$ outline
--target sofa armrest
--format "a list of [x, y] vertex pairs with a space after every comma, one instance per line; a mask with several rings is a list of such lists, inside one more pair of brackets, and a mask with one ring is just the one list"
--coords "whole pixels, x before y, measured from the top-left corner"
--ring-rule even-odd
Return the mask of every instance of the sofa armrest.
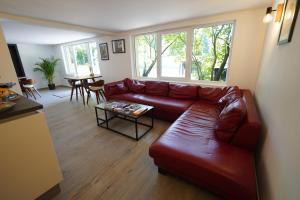
[[232, 144], [239, 146], [246, 149], [250, 151], [255, 151], [258, 138], [261, 133], [262, 126], [260, 117], [259, 117], [253, 96], [249, 90], [243, 90], [243, 99], [246, 105], [247, 111], [246, 117], [245, 118], [239, 129], [232, 140]]

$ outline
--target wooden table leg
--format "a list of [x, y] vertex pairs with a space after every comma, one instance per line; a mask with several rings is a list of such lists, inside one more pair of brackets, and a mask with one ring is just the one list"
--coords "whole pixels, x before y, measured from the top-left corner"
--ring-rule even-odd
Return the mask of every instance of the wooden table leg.
[[72, 81], [72, 87], [71, 94], [70, 101], [72, 101], [73, 94], [75, 87], [75, 83], [76, 82]]
[[82, 95], [83, 101], [84, 106], [85, 104], [84, 91], [84, 80], [80, 80], [81, 84]]

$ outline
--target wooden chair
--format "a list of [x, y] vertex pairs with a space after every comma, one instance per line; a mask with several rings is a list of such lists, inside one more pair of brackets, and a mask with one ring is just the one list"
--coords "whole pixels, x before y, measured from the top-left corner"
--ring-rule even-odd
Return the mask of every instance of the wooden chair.
[[98, 105], [100, 101], [100, 97], [101, 95], [102, 99], [105, 99], [104, 92], [104, 80], [99, 80], [91, 83], [86, 83], [85, 88], [86, 88], [88, 92], [86, 93], [88, 93], [87, 98], [87, 104], [88, 104], [90, 96], [91, 96], [90, 92], [91, 92], [95, 93], [97, 102]]
[[34, 94], [35, 91], [39, 96], [40, 98], [41, 96], [40, 94], [34, 85], [34, 80], [32, 79], [21, 79], [20, 81], [20, 85], [22, 90], [25, 94], [28, 99], [28, 95], [34, 97], [35, 100], [36, 98]]
[[74, 88], [76, 92], [76, 99], [78, 102], [78, 89], [81, 96], [82, 94], [80, 93], [82, 93], [81, 89], [81, 85], [79, 81], [73, 80], [68, 80], [68, 82], [72, 88], [71, 93], [70, 101], [72, 101], [73, 94], [74, 92]]

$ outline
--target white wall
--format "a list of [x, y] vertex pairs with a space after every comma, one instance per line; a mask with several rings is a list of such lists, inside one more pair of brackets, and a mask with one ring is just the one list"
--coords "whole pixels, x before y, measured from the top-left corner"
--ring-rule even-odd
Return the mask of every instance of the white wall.
[[[37, 88], [43, 88], [48, 87], [47, 84], [48, 86], [47, 80], [43, 79], [43, 74], [39, 72], [34, 72], [33, 70], [35, 63], [40, 62], [40, 57], [44, 58], [48, 58], [52, 56], [56, 58], [60, 58], [58, 52], [56, 52], [60, 49], [55, 46], [57, 45], [46, 45], [26, 44], [17, 44], [18, 49], [24, 69], [27, 78], [31, 78], [35, 80], [35, 84]], [[56, 70], [54, 82], [57, 85], [61, 85], [63, 82], [64, 68], [63, 64], [63, 60], [61, 60], [58, 64]]]
[[8, 48], [1, 26], [0, 27], [0, 82], [14, 82], [18, 84], [12, 89], [20, 94], [21, 94], [21, 90], [19, 85], [17, 76], [12, 62], [10, 54]]
[[299, 59], [300, 39], [300, 19], [299, 15], [291, 43], [279, 46], [277, 44], [278, 35], [279, 35], [280, 24], [276, 23], [271, 23], [269, 27], [264, 48], [264, 52], [262, 61], [262, 65], [255, 93], [258, 105], [264, 122], [265, 128], [264, 135], [261, 142], [261, 148], [258, 154], [258, 160], [257, 164], [262, 196], [264, 200], [279, 200], [284, 199], [295, 200], [300, 198], [300, 158], [299, 154], [300, 150], [300, 133], [299, 129], [300, 119], [300, 92], [299, 85], [300, 63]]
[[[130, 45], [129, 36], [123, 35], [124, 36], [114, 37], [107, 37], [99, 38], [98, 41], [100, 43], [105, 43], [105, 41], [108, 45], [109, 53], [109, 60], [101, 60], [100, 58], [100, 67], [101, 73], [105, 82], [119, 81], [125, 78], [131, 77], [132, 73], [131, 73], [130, 52]], [[112, 49], [112, 45], [111, 40], [115, 40], [117, 39], [125, 39], [125, 46], [126, 50], [125, 53], [113, 54]]]
[[227, 85], [238, 85], [242, 88], [246, 88], [254, 91], [256, 83], [261, 60], [262, 49], [263, 47], [266, 29], [266, 25], [262, 23], [262, 19], [265, 13], [265, 8], [257, 8], [255, 9], [245, 10], [217, 15], [193, 19], [177, 22], [145, 28], [134, 30], [127, 33], [131, 35], [162, 30], [166, 30], [175, 29], [182, 27], [188, 27], [198, 25], [229, 21], [236, 20], [236, 26], [234, 36], [233, 46], [231, 58], [231, 63], [230, 68], [228, 74], [228, 78]]

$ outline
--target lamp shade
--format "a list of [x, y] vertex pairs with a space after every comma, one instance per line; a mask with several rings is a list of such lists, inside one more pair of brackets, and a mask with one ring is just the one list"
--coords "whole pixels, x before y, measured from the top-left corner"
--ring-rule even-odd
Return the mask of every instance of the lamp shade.
[[265, 15], [263, 19], [263, 22], [266, 23], [270, 23], [271, 22], [273, 18], [271, 14], [269, 13]]

